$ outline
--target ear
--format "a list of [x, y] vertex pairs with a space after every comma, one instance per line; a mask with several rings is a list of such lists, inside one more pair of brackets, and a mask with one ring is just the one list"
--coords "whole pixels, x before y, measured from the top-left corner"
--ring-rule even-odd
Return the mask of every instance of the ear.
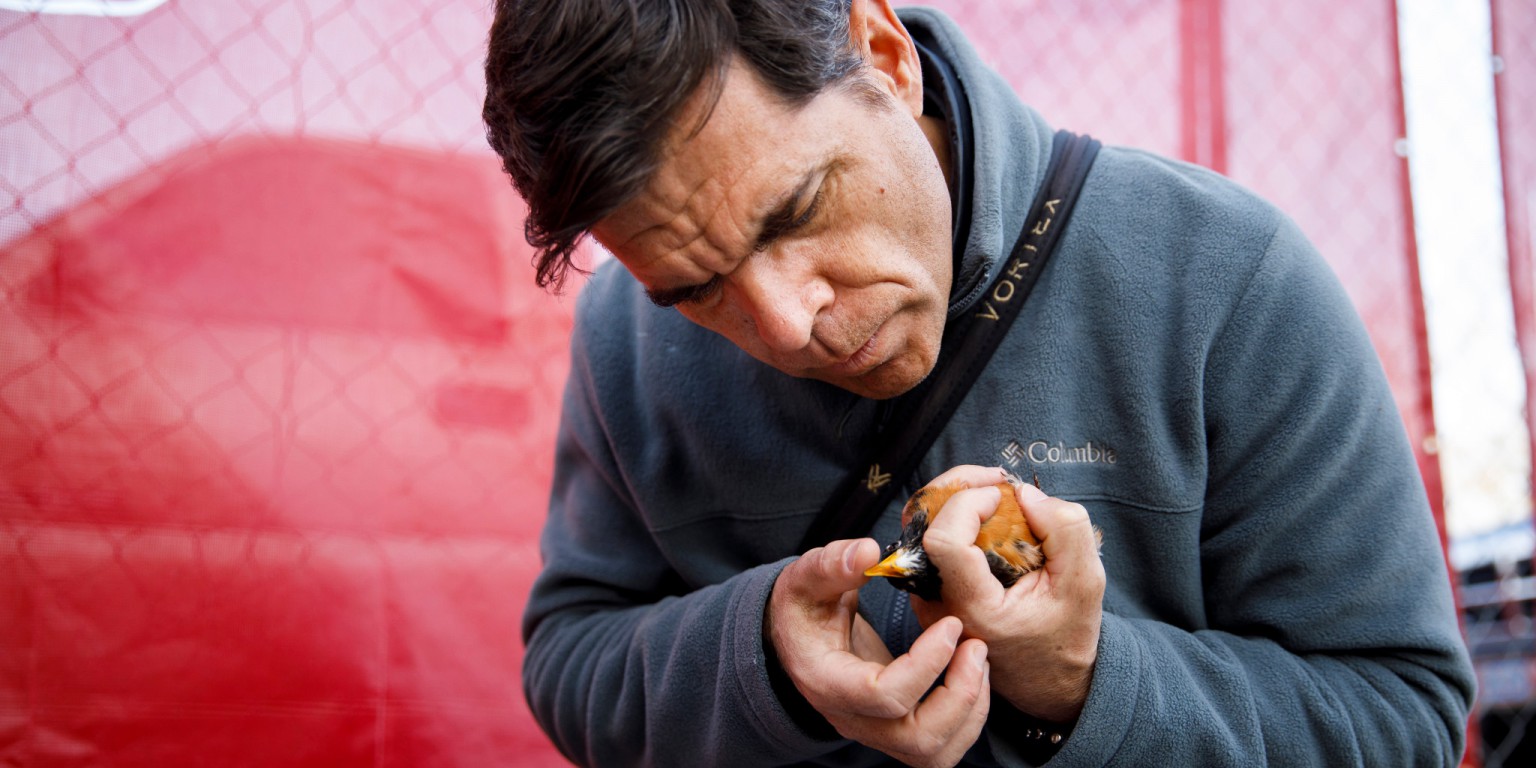
[[850, 5], [850, 38], [868, 67], [868, 74], [876, 84], [889, 92], [897, 101], [909, 109], [913, 117], [921, 116], [923, 96], [921, 68], [915, 44], [897, 15], [889, 0], [853, 0]]

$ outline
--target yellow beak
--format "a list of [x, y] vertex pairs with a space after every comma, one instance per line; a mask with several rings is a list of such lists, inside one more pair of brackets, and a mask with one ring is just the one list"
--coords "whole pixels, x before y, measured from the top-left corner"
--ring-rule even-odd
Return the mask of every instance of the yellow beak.
[[909, 575], [908, 571], [896, 564], [899, 557], [906, 553], [904, 549], [897, 549], [879, 563], [863, 572], [865, 576], [896, 577], [904, 577]]

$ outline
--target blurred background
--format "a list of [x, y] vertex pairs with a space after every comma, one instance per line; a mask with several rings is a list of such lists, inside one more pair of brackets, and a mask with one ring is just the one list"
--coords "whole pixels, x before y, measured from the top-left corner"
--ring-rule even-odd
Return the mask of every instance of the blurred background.
[[[537, 557], [573, 300], [534, 289], [518, 199], [485, 145], [479, 115], [489, 0], [0, 0], [0, 765], [457, 766], [564, 764], [532, 722], [520, 694], [518, 620]], [[938, 0], [1024, 98], [1056, 125], [1195, 162], [1235, 177], [1292, 214], [1339, 273], [1367, 324], [1392, 384], [1442, 528], [1482, 686], [1467, 765], [1536, 765], [1536, 646], [1528, 393], [1535, 370], [1536, 4], [1528, 0]]]

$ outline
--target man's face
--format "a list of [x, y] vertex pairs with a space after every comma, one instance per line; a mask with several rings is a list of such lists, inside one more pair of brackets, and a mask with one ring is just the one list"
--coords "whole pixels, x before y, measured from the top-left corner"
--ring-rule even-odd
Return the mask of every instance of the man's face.
[[[693, 134], [706, 105], [703, 87], [685, 107], [664, 144], [660, 167], [643, 192], [592, 228], [595, 236], [639, 280], [656, 303], [673, 306], [688, 319], [723, 336], [760, 361], [791, 375], [821, 380], [867, 397], [888, 398], [910, 390], [930, 372], [938, 356], [952, 276], [950, 198], [940, 163], [909, 98], [876, 100], [849, 87], [833, 85], [797, 109], [784, 105], [749, 67], [733, 62], [706, 123]], [[886, 88], [889, 81], [870, 79], [869, 87]]]

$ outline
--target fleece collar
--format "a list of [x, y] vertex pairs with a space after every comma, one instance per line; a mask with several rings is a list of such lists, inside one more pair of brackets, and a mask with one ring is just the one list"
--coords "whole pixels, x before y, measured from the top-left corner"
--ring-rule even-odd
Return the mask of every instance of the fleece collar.
[[[953, 281], [948, 316], [953, 319], [974, 305], [1000, 269], [1023, 227], [1028, 211], [1048, 164], [1053, 131], [1036, 112], [1022, 103], [1007, 82], [985, 64], [956, 24], [946, 15], [930, 7], [901, 8], [897, 13], [923, 51], [943, 63], [954, 77], [944, 84], [958, 86], [958, 91], [947, 99], [967, 106], [971, 131], [969, 151], [955, 154], [956, 159], [969, 154], [969, 197], [953, 209], [969, 221], [956, 223], [956, 233], [964, 233]], [[963, 185], [955, 192], [963, 197], [966, 191]]]

